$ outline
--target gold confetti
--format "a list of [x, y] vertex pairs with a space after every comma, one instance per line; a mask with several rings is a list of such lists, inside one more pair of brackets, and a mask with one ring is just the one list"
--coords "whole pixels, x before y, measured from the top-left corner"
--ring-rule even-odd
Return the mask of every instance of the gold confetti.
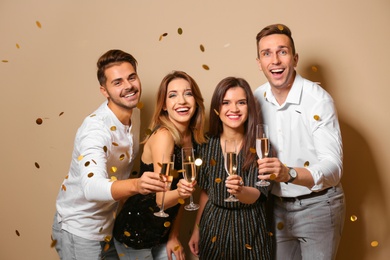
[[272, 232], [268, 232], [268, 234], [269, 236], [273, 236], [273, 233]]
[[245, 244], [245, 247], [250, 250], [253, 248], [248, 244]]
[[90, 165], [90, 161], [86, 161], [88, 162], [85, 162], [84, 166], [87, 167]]
[[277, 229], [282, 230], [284, 227], [284, 223], [283, 222], [279, 222], [278, 224], [277, 222]]
[[177, 245], [174, 247], [174, 251], [176, 251], [180, 249], [181, 248], [180, 245]]
[[273, 172], [270, 176], [270, 180], [275, 180], [276, 176]]
[[8, 63], [10, 61], [6, 60], [2, 60], [3, 63]]
[[203, 53], [205, 51], [205, 47], [201, 44], [200, 47], [200, 49]]
[[36, 161], [35, 163], [35, 167], [39, 169], [40, 167], [40, 166]]
[[87, 175], [88, 177], [89, 178], [93, 177], [94, 173], [91, 172]]
[[216, 164], [216, 160], [212, 158], [211, 157], [210, 164], [211, 166], [215, 166]]
[[65, 179], [68, 179], [69, 177], [69, 175], [67, 175], [66, 174]]
[[179, 204], [183, 205], [185, 203], [184, 199], [180, 198], [179, 197], [178, 202]]
[[110, 181], [111, 182], [117, 181], [117, 177], [115, 176], [111, 176]]
[[99, 229], [99, 233], [101, 233], [103, 231], [103, 227], [102, 227]]
[[137, 107], [138, 109], [142, 109], [144, 107], [144, 103], [140, 101], [140, 102], [137, 103]]
[[170, 227], [171, 223], [169, 221], [165, 221], [167, 222], [164, 222], [164, 227]]
[[265, 99], [266, 97], [266, 93], [265, 91], [263, 95], [264, 97]]
[[379, 242], [374, 240], [374, 241], [371, 242], [371, 247], [377, 247], [379, 244]]
[[103, 149], [106, 154], [107, 151], [107, 147], [105, 146], [104, 145]]
[[178, 28], [178, 33], [180, 36], [183, 32], [182, 28]]
[[110, 170], [111, 170], [112, 173], [115, 173], [117, 171], [117, 167], [113, 166], [112, 166]]
[[210, 69], [208, 65], [204, 64], [202, 65], [203, 69], [208, 70]]
[[60, 111], [59, 116], [62, 116], [64, 113], [65, 112], [61, 112]]
[[57, 242], [57, 240], [52, 240], [50, 247], [53, 248], [56, 246]]
[[304, 167], [308, 167], [310, 165], [309, 161], [307, 161], [304, 163]]
[[277, 26], [280, 31], [283, 31], [284, 29], [284, 27], [283, 26], [279, 24], [278, 26]]
[[105, 242], [109, 243], [111, 241], [112, 237], [109, 235], [107, 235], [104, 239]]
[[43, 123], [43, 119], [41, 118], [37, 118], [36, 121], [37, 124], [40, 125]]
[[16, 48], [19, 49], [20, 49], [20, 46], [17, 42], [16, 44]]
[[147, 136], [151, 135], [152, 131], [150, 129], [146, 129], [145, 132], [145, 133]]
[[38, 21], [36, 21], [36, 24], [38, 28], [41, 28], [42, 26], [40, 22]]
[[127, 152], [126, 150], [126, 155], [129, 159], [130, 157], [128, 150]]
[[130, 237], [131, 234], [129, 233], [131, 232], [125, 231], [124, 230], [124, 234], [126, 237]]
[[215, 109], [214, 110], [215, 114], [218, 116], [219, 116], [219, 112]]
[[97, 114], [94, 114], [90, 115], [90, 117], [95, 117], [96, 115]]
[[148, 209], [152, 212], [154, 212], [154, 209], [152, 207], [148, 207]]
[[120, 161], [124, 160], [125, 156], [124, 154], [121, 154], [119, 158]]
[[164, 34], [160, 35], [159, 40], [160, 42], [163, 38], [164, 37], [165, 37], [169, 34], [167, 33], [162, 33]]
[[194, 161], [194, 164], [197, 166], [201, 166], [203, 162], [202, 159], [198, 158]]
[[320, 119], [321, 118], [317, 115], [315, 115], [313, 116], [314, 120], [319, 121]]
[[108, 243], [106, 243], [103, 250], [105, 251], [103, 252], [107, 252], [109, 250], [110, 246]]
[[252, 147], [249, 148], [249, 149], [251, 153], [257, 154], [256, 153], [256, 149]]
[[116, 126], [111, 126], [110, 129], [112, 131], [116, 131], [117, 127], [116, 129]]
[[214, 243], [217, 239], [217, 237], [216, 236], [212, 237], [212, 238], [211, 242]]
[[114, 146], [118, 146], [118, 144], [116, 142], [112, 142], [113, 147]]
[[78, 161], [81, 161], [84, 157], [85, 156], [82, 155], [78, 156]]
[[65, 191], [66, 191], [66, 187], [63, 183], [62, 185], [62, 190]]
[[352, 215], [350, 218], [351, 221], [353, 222], [357, 221], [357, 216], [356, 215]]
[[221, 183], [222, 182], [221, 178], [216, 178], [215, 181], [217, 183]]
[[19, 236], [20, 236], [20, 234], [18, 230], [15, 230], [16, 235]]
[[96, 165], [97, 165], [96, 161], [93, 159], [91, 159], [92, 162]]
[[315, 66], [312, 66], [311, 69], [313, 72], [317, 72], [318, 70], [319, 69]]

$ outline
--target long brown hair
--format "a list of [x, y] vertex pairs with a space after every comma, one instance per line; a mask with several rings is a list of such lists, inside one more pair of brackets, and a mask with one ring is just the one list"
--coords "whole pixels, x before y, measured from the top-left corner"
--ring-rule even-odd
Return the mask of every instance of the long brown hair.
[[259, 104], [255, 98], [248, 82], [242, 78], [228, 77], [222, 80], [217, 84], [212, 97], [210, 109], [209, 124], [209, 133], [210, 137], [218, 137], [222, 134], [223, 130], [222, 122], [219, 117], [219, 114], [225, 94], [230, 88], [239, 87], [243, 89], [246, 94], [246, 98], [248, 109], [248, 117], [244, 124], [244, 137], [242, 151], [244, 160], [243, 169], [248, 170], [253, 163], [256, 163], [256, 154], [252, 152], [250, 148], [254, 147], [256, 140], [256, 125], [260, 123], [261, 120]]
[[169, 120], [168, 112], [163, 109], [165, 105], [166, 101], [167, 91], [169, 83], [173, 80], [180, 78], [185, 80], [190, 83], [192, 93], [194, 98], [196, 102], [196, 108], [195, 112], [190, 121], [189, 127], [192, 133], [192, 137], [193, 137], [196, 143], [201, 144], [205, 142], [204, 132], [205, 120], [205, 112], [204, 101], [200, 90], [198, 85], [193, 78], [186, 73], [182, 71], [173, 71], [165, 76], [161, 82], [157, 94], [157, 100], [151, 123], [150, 124], [150, 129], [153, 130], [157, 127], [164, 127], [169, 130], [173, 137], [176, 144], [181, 145], [182, 140], [182, 136], [178, 130], [173, 123]]

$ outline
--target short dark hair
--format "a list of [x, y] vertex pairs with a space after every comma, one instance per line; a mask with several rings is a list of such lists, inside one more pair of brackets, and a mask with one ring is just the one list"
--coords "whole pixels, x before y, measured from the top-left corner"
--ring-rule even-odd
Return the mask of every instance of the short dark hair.
[[126, 62], [130, 63], [133, 67], [136, 72], [137, 68], [137, 62], [135, 58], [130, 54], [120, 50], [115, 49], [111, 50], [110, 50], [105, 53], [98, 59], [97, 64], [97, 77], [100, 85], [103, 86], [106, 82], [107, 79], [105, 75], [105, 70], [110, 67], [114, 65], [120, 64], [124, 62]]
[[293, 40], [291, 31], [286, 25], [282, 24], [273, 24], [268, 26], [267, 26], [260, 31], [257, 35], [256, 37], [257, 51], [258, 59], [259, 57], [259, 43], [262, 38], [270, 35], [277, 34], [281, 34], [285, 35], [290, 39], [292, 50], [293, 55], [295, 55], [296, 52], [295, 47], [294, 40]]

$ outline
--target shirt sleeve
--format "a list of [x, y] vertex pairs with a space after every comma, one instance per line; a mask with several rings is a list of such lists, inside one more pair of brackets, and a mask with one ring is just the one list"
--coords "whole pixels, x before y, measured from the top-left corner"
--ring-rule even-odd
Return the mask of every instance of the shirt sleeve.
[[307, 168], [312, 174], [314, 181], [314, 186], [310, 189], [313, 191], [321, 190], [330, 187], [335, 186], [339, 183], [342, 176], [342, 159], [343, 155], [342, 146], [342, 142], [339, 124], [336, 111], [334, 105], [333, 100], [329, 99], [321, 101], [313, 107], [311, 118], [311, 124], [315, 149], [316, 149], [318, 161], [317, 163], [309, 166]]

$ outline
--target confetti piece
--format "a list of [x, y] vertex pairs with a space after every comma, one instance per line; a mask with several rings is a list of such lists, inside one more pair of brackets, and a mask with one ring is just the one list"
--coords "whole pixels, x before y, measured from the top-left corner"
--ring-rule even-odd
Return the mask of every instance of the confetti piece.
[[53, 248], [56, 246], [57, 242], [57, 240], [52, 240], [50, 247]]
[[62, 185], [62, 190], [65, 191], [66, 191], [66, 187], [63, 183]]
[[113, 173], [117, 172], [117, 167], [113, 166], [112, 166], [110, 170], [111, 170], [112, 174]]
[[311, 69], [313, 72], [317, 72], [318, 70], [319, 69], [315, 66], [312, 66]]
[[321, 118], [317, 115], [315, 115], [313, 116], [314, 120], [319, 121], [320, 119]]
[[183, 205], [185, 203], [184, 199], [180, 198], [179, 197], [178, 202], [179, 204]]
[[103, 252], [107, 252], [109, 250], [110, 246], [108, 243], [106, 243], [103, 250], [105, 251]]
[[151, 129], [147, 129], [146, 128], [145, 133], [147, 136], [151, 135], [152, 132]]
[[78, 161], [81, 161], [84, 157], [85, 156], [82, 155], [78, 156]]
[[276, 175], [272, 173], [270, 176], [270, 180], [275, 180], [276, 179]]
[[216, 178], [215, 181], [217, 183], [221, 183], [222, 182], [221, 178]]
[[95, 117], [96, 115], [97, 114], [94, 114], [90, 115], [90, 117]]
[[144, 107], [144, 103], [142, 102], [138, 102], [137, 104], [137, 108], [140, 109], [142, 109]]
[[124, 235], [127, 237], [130, 237], [130, 232], [126, 231], [124, 231]]
[[216, 160], [212, 158], [210, 161], [210, 165], [213, 166], [217, 165], [216, 164]]
[[285, 28], [281, 25], [279, 25], [277, 26], [280, 31], [283, 31], [284, 29]]
[[69, 177], [69, 175], [66, 175], [64, 179], [68, 179]]
[[104, 145], [103, 149], [106, 154], [107, 151], [107, 147], [105, 146]]
[[124, 160], [125, 156], [124, 154], [121, 154], [119, 158], [120, 161]]
[[94, 159], [90, 160], [96, 165], [97, 165], [96, 161]]
[[165, 221], [167, 222], [164, 222], [164, 227], [170, 227], [171, 223], [169, 221]]
[[118, 144], [116, 142], [112, 142], [113, 147], [114, 146], [118, 146]]
[[212, 237], [212, 238], [211, 242], [214, 243], [217, 239], [217, 237], [216, 236]]
[[162, 33], [164, 34], [160, 35], [159, 40], [160, 41], [169, 34], [167, 33]]
[[112, 131], [116, 131], [117, 127], [116, 129], [116, 126], [111, 126], [110, 129]]
[[18, 230], [15, 230], [16, 235], [19, 236], [20, 236], [20, 234]]
[[103, 231], [103, 227], [102, 227], [99, 229], [99, 233], [101, 233]]
[[310, 165], [309, 161], [307, 161], [304, 163], [304, 167], [308, 167]]
[[38, 28], [41, 28], [42, 26], [40, 22], [38, 21], [36, 21], [36, 24]]
[[40, 125], [43, 123], [43, 119], [41, 118], [37, 118], [36, 121], [37, 124]]
[[205, 51], [205, 47], [201, 44], [200, 47], [200, 49], [203, 53]]
[[350, 218], [351, 221], [353, 222], [357, 221], [357, 216], [356, 215], [352, 215]]
[[248, 149], [251, 151], [249, 152], [256, 154], [256, 149], [252, 147]]
[[263, 95], [264, 97], [265, 99], [266, 97], [266, 93], [265, 91]]
[[210, 69], [208, 65], [204, 64], [202, 65], [203, 69], [208, 70]]
[[19, 49], [20, 49], [20, 46], [17, 42], [16, 44], [16, 48]]
[[273, 233], [272, 232], [268, 232], [268, 234], [269, 236], [273, 236]]
[[111, 176], [110, 181], [111, 182], [117, 181], [117, 177], [115, 176]]
[[284, 223], [283, 222], [279, 222], [278, 224], [277, 222], [277, 229], [282, 230], [284, 227]]
[[109, 235], [107, 235], [104, 239], [105, 242], [109, 243], [111, 241], [112, 237]]
[[248, 244], [245, 244], [245, 247], [250, 250], [253, 248]]
[[6, 60], [2, 60], [3, 63], [8, 63], [10, 61]]
[[59, 116], [62, 116], [64, 113], [65, 112], [61, 112], [60, 111]]
[[194, 161], [194, 164], [197, 166], [203, 165], [201, 164], [203, 163], [202, 159], [198, 158]]
[[35, 167], [39, 169], [40, 167], [40, 166], [36, 161], [35, 163]]
[[84, 166], [87, 167], [90, 165], [90, 161], [86, 161], [88, 162], [85, 162]]
[[88, 177], [89, 178], [93, 177], [94, 173], [91, 172], [87, 175]]
[[371, 247], [377, 247], [379, 244], [379, 242], [374, 240], [374, 241], [371, 242]]
[[183, 32], [182, 28], [178, 28], [178, 31], [177, 31], [180, 36]]
[[216, 115], [219, 116], [219, 112], [215, 109], [213, 109]]

